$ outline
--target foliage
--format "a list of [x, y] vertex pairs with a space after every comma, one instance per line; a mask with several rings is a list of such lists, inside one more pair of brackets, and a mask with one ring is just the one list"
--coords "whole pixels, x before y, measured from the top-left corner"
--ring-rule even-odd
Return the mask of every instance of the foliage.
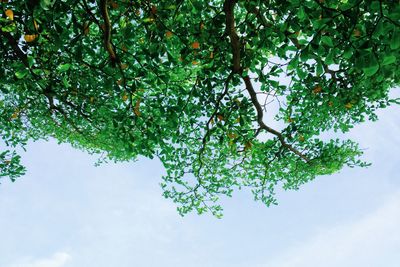
[[[240, 0], [209, 1], [191, 0], [136, 1], [122, 0], [45, 0], [23, 1], [4, 0], [0, 2], [3, 13], [0, 19], [1, 52], [0, 85], [0, 129], [3, 141], [12, 147], [23, 146], [27, 140], [36, 140], [51, 137], [92, 153], [102, 153], [106, 158], [118, 161], [132, 160], [140, 155], [161, 160], [167, 173], [163, 180], [164, 196], [178, 203], [181, 215], [196, 209], [200, 213], [208, 210], [218, 216], [222, 213], [217, 199], [224, 195], [230, 196], [235, 188], [250, 188], [255, 198], [269, 205], [275, 203], [274, 188], [280, 184], [286, 189], [295, 189], [319, 175], [331, 174], [346, 166], [366, 166], [359, 159], [361, 152], [353, 141], [323, 140], [319, 135], [330, 130], [346, 132], [354, 125], [369, 119], [376, 120], [375, 111], [397, 101], [388, 98], [388, 91], [399, 83], [400, 33], [400, 9], [398, 1], [342, 0]], [[0, 173], [13, 179], [24, 172], [18, 157], [8, 150], [0, 155]], [[276, 111], [275, 120], [280, 122], [276, 131], [264, 115]]]

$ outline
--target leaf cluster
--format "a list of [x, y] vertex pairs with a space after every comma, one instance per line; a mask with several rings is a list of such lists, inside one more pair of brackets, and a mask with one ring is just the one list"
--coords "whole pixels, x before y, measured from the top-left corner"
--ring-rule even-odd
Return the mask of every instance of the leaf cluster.
[[[175, 201], [181, 214], [210, 211], [217, 216], [222, 215], [218, 199], [222, 196], [231, 196], [235, 189], [247, 188], [253, 192], [254, 198], [268, 205], [275, 204], [274, 189], [278, 186], [288, 189], [295, 189], [319, 175], [331, 174], [346, 166], [367, 166], [358, 158], [362, 153], [354, 142], [347, 140], [321, 140], [322, 133], [348, 130], [367, 119], [376, 120], [375, 110], [399, 101], [388, 98], [389, 90], [399, 84], [400, 32], [400, 7], [397, 1], [323, 0], [270, 0], [157, 1], [143, 0], [36, 0], [32, 1], [1, 1], [0, 32], [0, 134], [9, 147], [0, 154], [0, 176], [8, 176], [13, 180], [25, 172], [13, 148], [24, 145], [26, 141], [51, 138], [101, 156], [101, 160], [129, 161], [141, 156], [160, 159], [167, 171], [162, 184], [164, 196]], [[267, 121], [265, 114], [273, 114], [276, 122]]]

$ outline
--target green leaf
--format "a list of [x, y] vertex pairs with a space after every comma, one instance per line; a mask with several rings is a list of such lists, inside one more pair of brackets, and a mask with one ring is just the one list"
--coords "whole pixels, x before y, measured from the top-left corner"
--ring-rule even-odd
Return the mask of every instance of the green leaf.
[[317, 76], [319, 76], [323, 74], [324, 70], [323, 66], [321, 62], [317, 62], [316, 67], [316, 72]]
[[20, 71], [15, 72], [15, 76], [19, 79], [23, 79], [29, 72], [29, 70], [25, 69]]
[[307, 16], [304, 10], [304, 8], [302, 5], [299, 9], [298, 14], [297, 12], [298, 19], [299, 17], [300, 21], [304, 21]]
[[33, 66], [34, 62], [34, 57], [28, 55], [27, 57], [28, 61], [28, 64], [30, 68]]
[[297, 68], [298, 63], [299, 59], [300, 58], [297, 57], [293, 58], [290, 62], [287, 67], [288, 70], [292, 70]]
[[369, 77], [370, 76], [374, 75], [379, 69], [379, 65], [374, 65], [376, 66], [372, 66], [363, 68], [363, 73], [364, 71], [365, 75]]
[[334, 47], [334, 45], [331, 37], [327, 36], [322, 36], [321, 38], [321, 42], [326, 45], [330, 47]]
[[384, 65], [388, 65], [392, 64], [396, 62], [396, 56], [392, 55], [386, 55], [386, 57], [385, 55], [381, 64], [384, 66]]
[[392, 37], [390, 43], [390, 47], [392, 50], [396, 50], [400, 48], [400, 30], [395, 26], [394, 26], [395, 28], [392, 33]]
[[349, 47], [346, 47], [344, 51], [343, 56], [345, 59], [350, 59], [352, 56], [354, 52], [354, 51], [351, 47], [347, 46]]
[[40, 0], [40, 5], [43, 10], [49, 10], [54, 4], [56, 0]]
[[306, 78], [308, 73], [304, 71], [300, 68], [297, 68], [297, 73], [300, 79], [302, 79]]
[[143, 22], [150, 23], [154, 22], [154, 18], [148, 17], [149, 18], [145, 18], [144, 17]]
[[395, 98], [397, 99], [391, 99], [387, 102], [396, 104], [400, 105], [400, 98]]
[[374, 54], [372, 53], [370, 53], [365, 56], [365, 66], [363, 67], [363, 71], [367, 77], [374, 75], [379, 69], [379, 64]]
[[69, 70], [71, 66], [71, 64], [67, 63], [68, 64], [63, 64], [59, 65], [57, 69], [61, 72], [65, 72]]
[[325, 60], [325, 64], [329, 65], [334, 64], [334, 53], [332, 52], [330, 52], [327, 56]]

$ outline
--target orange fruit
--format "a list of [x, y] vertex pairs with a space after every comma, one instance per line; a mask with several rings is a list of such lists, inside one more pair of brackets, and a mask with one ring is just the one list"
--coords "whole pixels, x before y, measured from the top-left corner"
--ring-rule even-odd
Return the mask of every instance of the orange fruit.
[[5, 11], [5, 15], [11, 20], [15, 19], [14, 18], [14, 14], [12, 10], [8, 9]]
[[141, 117], [141, 113], [139, 109], [140, 107], [140, 100], [139, 98], [136, 102], [134, 109], [134, 111], [135, 115], [139, 117], [140, 115]]
[[249, 141], [245, 143], [244, 149], [247, 150], [251, 148], [252, 147], [252, 143]]
[[172, 37], [173, 35], [174, 34], [170, 31], [167, 31], [166, 34], [165, 34], [168, 39]]
[[84, 35], [88, 35], [89, 33], [89, 23], [87, 22], [85, 22], [83, 28]]
[[11, 115], [11, 119], [15, 119], [19, 116], [19, 112], [17, 111], [16, 111]]
[[34, 39], [36, 39], [38, 35], [36, 34], [26, 34], [28, 35], [24, 35], [24, 40], [27, 42], [32, 42], [36, 40]]
[[346, 109], [351, 109], [353, 105], [352, 103], [347, 103], [345, 106]]
[[237, 136], [237, 134], [233, 133], [229, 133], [227, 134], [230, 139], [235, 139]]
[[353, 32], [353, 36], [358, 37], [362, 36], [361, 35], [361, 31], [357, 29], [356, 28]]
[[117, 9], [118, 8], [118, 4], [116, 2], [112, 1], [111, 4], [111, 5], [113, 9]]
[[319, 85], [318, 85], [313, 89], [313, 93], [316, 94], [320, 93], [322, 91], [322, 87]]
[[198, 41], [194, 41], [196, 42], [193, 42], [191, 46], [192, 46], [193, 49], [199, 49], [200, 47], [200, 43]]

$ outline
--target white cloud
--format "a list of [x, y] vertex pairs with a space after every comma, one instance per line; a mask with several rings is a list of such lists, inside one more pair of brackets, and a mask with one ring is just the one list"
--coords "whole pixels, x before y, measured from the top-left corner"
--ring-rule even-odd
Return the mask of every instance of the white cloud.
[[373, 212], [358, 220], [353, 222], [341, 224], [319, 232], [313, 237], [303, 242], [299, 242], [284, 253], [263, 266], [272, 267], [302, 267], [317, 266], [332, 267], [336, 266], [347, 267], [361, 266], [368, 267], [374, 267], [383, 266], [390, 267], [398, 266], [398, 253], [400, 250], [400, 220], [400, 192], [398, 192], [386, 200], [384, 204]]
[[14, 264], [9, 267], [63, 267], [70, 259], [71, 258], [69, 254], [64, 252], [58, 252], [48, 258], [35, 260], [33, 260], [28, 262], [15, 264]]

